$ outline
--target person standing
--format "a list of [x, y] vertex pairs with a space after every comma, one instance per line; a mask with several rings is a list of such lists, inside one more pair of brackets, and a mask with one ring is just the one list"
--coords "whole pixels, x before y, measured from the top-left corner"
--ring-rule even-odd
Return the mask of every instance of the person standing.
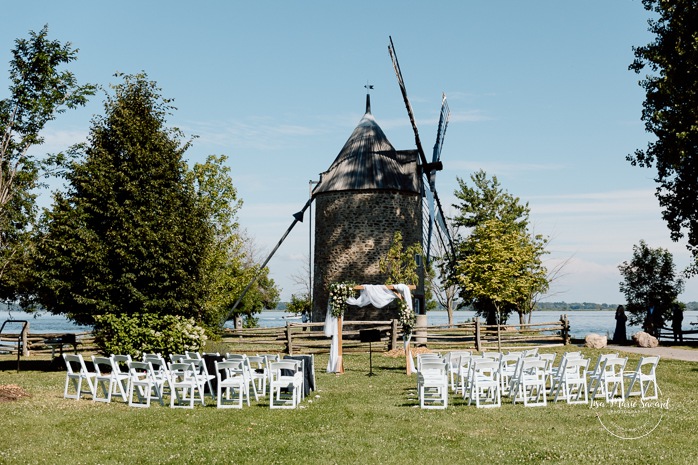
[[617, 309], [615, 314], [616, 324], [613, 340], [614, 343], [622, 344], [627, 342], [626, 329], [626, 325], [627, 317], [623, 305], [618, 305]]
[[674, 302], [672, 310], [672, 327], [674, 339], [674, 343], [678, 341], [683, 342], [682, 326], [683, 316], [683, 310], [680, 304]]

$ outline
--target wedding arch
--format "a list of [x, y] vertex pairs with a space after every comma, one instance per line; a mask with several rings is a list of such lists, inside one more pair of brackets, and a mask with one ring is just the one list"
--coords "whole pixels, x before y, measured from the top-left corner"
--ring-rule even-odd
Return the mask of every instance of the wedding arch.
[[[410, 348], [410, 341], [416, 320], [413, 308], [411, 291], [417, 286], [404, 284], [384, 285], [356, 285], [349, 283], [333, 283], [330, 287], [330, 294], [324, 327], [325, 335], [332, 338], [327, 371], [340, 374], [344, 372], [342, 349], [342, 330], [344, 313], [349, 305], [361, 307], [371, 305], [377, 308], [382, 308], [388, 305], [398, 298], [399, 313], [398, 318], [403, 330], [403, 342], [405, 353], [407, 374], [411, 374], [414, 368]], [[360, 291], [359, 297], [355, 297], [356, 291]]]

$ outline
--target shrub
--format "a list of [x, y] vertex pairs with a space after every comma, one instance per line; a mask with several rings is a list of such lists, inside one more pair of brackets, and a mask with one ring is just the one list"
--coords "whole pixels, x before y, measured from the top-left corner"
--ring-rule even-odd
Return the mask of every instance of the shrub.
[[143, 314], [123, 315], [106, 314], [94, 317], [96, 322], [94, 331], [96, 344], [104, 354], [128, 354], [134, 357], [140, 357], [143, 352], [158, 352], [163, 354], [180, 353], [187, 351], [198, 351], [207, 339], [204, 328], [196, 324], [195, 320], [173, 315]]

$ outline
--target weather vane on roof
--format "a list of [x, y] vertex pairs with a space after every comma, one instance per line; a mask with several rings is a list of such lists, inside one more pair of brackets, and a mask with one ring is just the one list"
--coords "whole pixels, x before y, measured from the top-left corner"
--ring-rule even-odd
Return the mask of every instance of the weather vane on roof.
[[369, 81], [366, 82], [368, 83], [364, 86], [367, 90], [367, 93], [370, 93], [370, 89], [371, 90], [375, 87], [367, 82]]

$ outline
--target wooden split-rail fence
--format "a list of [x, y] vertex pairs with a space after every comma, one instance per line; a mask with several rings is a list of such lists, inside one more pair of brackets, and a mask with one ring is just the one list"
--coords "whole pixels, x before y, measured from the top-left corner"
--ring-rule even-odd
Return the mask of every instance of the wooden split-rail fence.
[[[439, 351], [461, 349], [488, 350], [498, 347], [523, 347], [564, 345], [569, 343], [570, 326], [566, 316], [562, 315], [560, 320], [543, 323], [500, 325], [498, 334], [497, 325], [487, 325], [478, 320], [454, 325], [416, 326], [411, 339], [412, 346], [420, 346]], [[220, 343], [232, 351], [257, 352], [273, 352], [290, 354], [311, 353], [329, 353], [331, 338], [324, 335], [324, 323], [289, 323], [282, 327], [226, 329], [223, 334]], [[16, 353], [18, 347], [24, 357], [33, 354], [53, 354], [59, 350], [66, 351], [93, 352], [97, 350], [92, 332], [75, 333], [75, 344], [53, 342], [66, 335], [62, 333], [32, 333], [28, 328], [20, 334], [0, 334], [0, 352]], [[361, 330], [380, 330], [380, 340], [371, 343], [374, 351], [388, 351], [403, 347], [403, 332], [396, 319], [383, 321], [345, 321], [342, 330], [342, 347], [344, 353], [365, 352], [369, 344], [361, 341]]]
[[[570, 340], [570, 324], [565, 314], [557, 321], [529, 324], [509, 324], [499, 326], [499, 339], [496, 325], [485, 325], [477, 318], [472, 322], [463, 323], [451, 326], [447, 325], [418, 326], [414, 329], [411, 341], [413, 345], [426, 347], [437, 350], [473, 349], [479, 351], [500, 347], [524, 347], [566, 345]], [[299, 353], [318, 353], [329, 352], [331, 339], [323, 334], [324, 323], [292, 323], [288, 322], [285, 327], [265, 328], [247, 328], [226, 330], [222, 338], [222, 343], [235, 346], [236, 350], [251, 352], [269, 350], [290, 354]], [[396, 319], [385, 321], [345, 321], [342, 330], [342, 344], [343, 352], [366, 352], [368, 344], [361, 341], [361, 330], [380, 330], [380, 341], [372, 343], [372, 349], [379, 351], [388, 351], [403, 347], [403, 333]]]

